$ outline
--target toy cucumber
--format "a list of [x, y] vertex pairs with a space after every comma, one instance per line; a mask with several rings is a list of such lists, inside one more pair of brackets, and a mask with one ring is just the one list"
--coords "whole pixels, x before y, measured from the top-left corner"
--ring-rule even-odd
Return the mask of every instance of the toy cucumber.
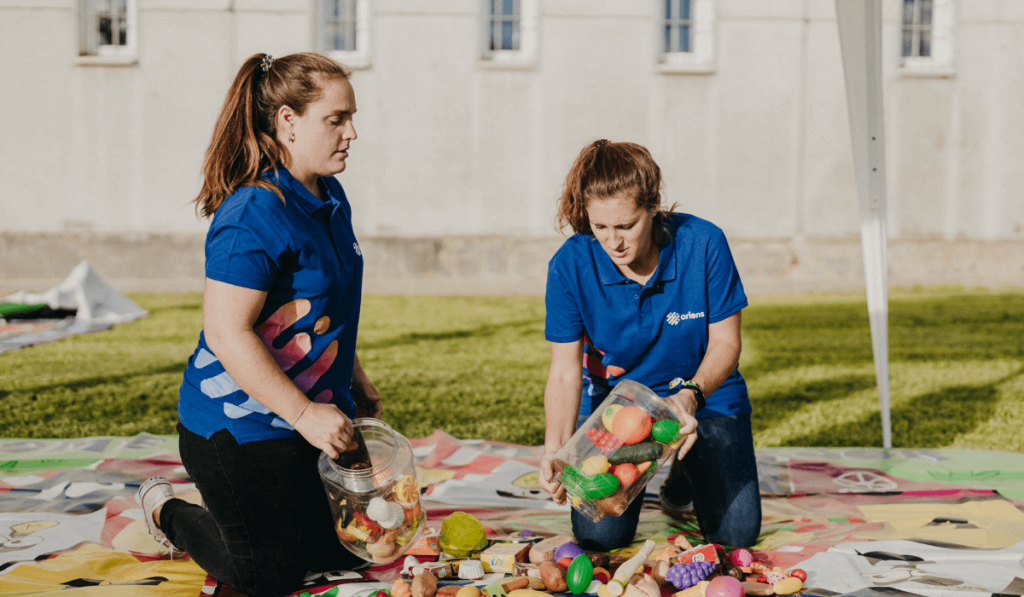
[[638, 444], [623, 446], [614, 451], [608, 458], [608, 463], [616, 465], [626, 463], [637, 464], [646, 461], [659, 459], [662, 454], [663, 447], [655, 442], [645, 442]]

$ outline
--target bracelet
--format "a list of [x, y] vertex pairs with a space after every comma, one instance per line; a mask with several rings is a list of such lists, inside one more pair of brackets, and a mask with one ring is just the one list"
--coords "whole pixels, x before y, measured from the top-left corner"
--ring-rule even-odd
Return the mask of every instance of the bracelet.
[[674, 389], [678, 387], [681, 389], [689, 389], [694, 393], [697, 404], [697, 408], [695, 413], [706, 407], [706, 401], [703, 390], [699, 384], [691, 379], [692, 380], [686, 380], [677, 377], [671, 381], [669, 385], [670, 389]]
[[307, 403], [304, 407], [300, 413], [296, 418], [291, 424], [291, 426], [294, 430], [294, 428], [297, 423], [301, 418], [308, 408], [311, 403], [311, 401], [307, 401]]

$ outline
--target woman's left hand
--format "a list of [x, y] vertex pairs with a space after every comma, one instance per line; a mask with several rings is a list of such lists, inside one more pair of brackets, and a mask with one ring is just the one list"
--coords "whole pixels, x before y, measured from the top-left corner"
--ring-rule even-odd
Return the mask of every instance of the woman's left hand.
[[677, 453], [677, 459], [681, 460], [693, 446], [697, 438], [697, 421], [695, 414], [698, 406], [695, 394], [692, 390], [685, 388], [679, 392], [667, 398], [670, 409], [678, 415], [680, 424], [680, 432], [685, 438]]
[[356, 418], [380, 418], [383, 412], [382, 401], [379, 393], [375, 386], [368, 377], [365, 377], [359, 381], [354, 380], [352, 386], [352, 395], [356, 408]]

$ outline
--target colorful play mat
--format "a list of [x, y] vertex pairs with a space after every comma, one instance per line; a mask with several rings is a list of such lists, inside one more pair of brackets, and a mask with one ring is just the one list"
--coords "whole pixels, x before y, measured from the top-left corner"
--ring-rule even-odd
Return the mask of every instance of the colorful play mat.
[[[756, 451], [765, 520], [754, 556], [788, 569], [798, 566], [808, 572], [803, 595], [859, 595], [979, 596], [1024, 594], [1024, 454], [963, 450], [915, 450], [773, 448]], [[68, 440], [0, 440], [0, 595], [95, 596], [141, 595], [193, 597], [228, 593], [190, 560], [164, 560], [148, 535], [135, 492], [140, 482], [158, 473], [172, 480], [180, 497], [199, 500], [181, 465], [175, 436], [141, 435], [129, 438], [103, 437]], [[459, 440], [439, 430], [429, 437], [412, 440], [431, 527], [439, 528], [443, 519], [455, 510], [475, 514], [493, 536], [528, 530], [547, 536], [571, 533], [567, 507], [556, 506], [537, 486], [537, 468], [542, 449], [494, 442]], [[400, 572], [400, 562], [350, 573], [321, 573], [308, 576], [305, 590], [312, 595], [331, 594], [341, 597], [364, 597], [392, 582]], [[634, 550], [648, 537], [662, 543], [680, 531], [699, 544], [695, 520], [680, 522], [660, 514], [653, 501], [661, 474], [650, 484]]]

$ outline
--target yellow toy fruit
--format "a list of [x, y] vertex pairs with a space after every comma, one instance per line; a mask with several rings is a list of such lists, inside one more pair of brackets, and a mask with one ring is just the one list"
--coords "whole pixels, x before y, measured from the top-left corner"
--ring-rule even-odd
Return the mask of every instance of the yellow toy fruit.
[[634, 406], [628, 406], [620, 409], [614, 416], [612, 423], [612, 433], [626, 445], [636, 444], [647, 438], [651, 431], [652, 423], [649, 415], [641, 408]]
[[612, 430], [613, 421], [617, 412], [623, 408], [623, 406], [619, 404], [613, 404], [605, 409], [602, 414], [602, 422], [605, 428], [610, 431]]
[[416, 477], [410, 475], [406, 475], [397, 482], [392, 490], [396, 501], [406, 506], [410, 506], [418, 501], [419, 495], [419, 487]]
[[607, 458], [603, 456], [597, 455], [588, 458], [580, 465], [579, 470], [589, 476], [607, 472], [611, 468]]
[[776, 595], [789, 595], [800, 591], [802, 587], [802, 582], [799, 578], [793, 577], [788, 577], [772, 585]]

